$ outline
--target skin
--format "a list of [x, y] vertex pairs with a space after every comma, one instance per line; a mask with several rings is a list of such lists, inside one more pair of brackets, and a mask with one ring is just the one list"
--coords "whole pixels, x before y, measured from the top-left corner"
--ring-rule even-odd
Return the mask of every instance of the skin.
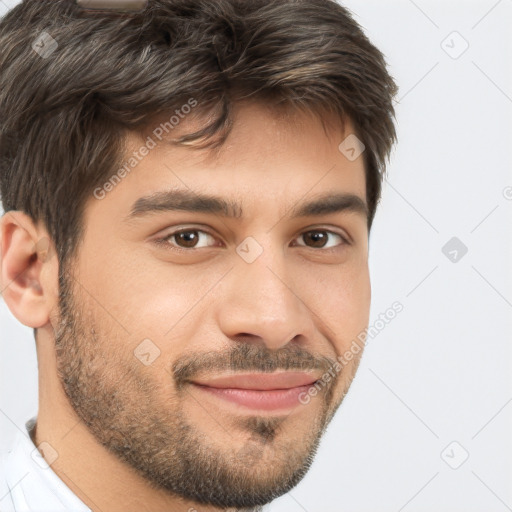
[[[85, 208], [85, 234], [59, 295], [58, 261], [44, 225], [15, 210], [1, 218], [1, 276], [4, 301], [22, 324], [38, 329], [39, 411], [34, 442], [49, 444], [57, 455], [50, 468], [95, 512], [254, 510], [295, 486], [308, 469], [322, 434], [349, 388], [361, 358], [362, 350], [314, 397], [286, 412], [256, 411], [220, 399], [176, 378], [176, 365], [189, 370], [189, 375], [206, 377], [230, 373], [304, 368], [320, 377], [368, 325], [371, 294], [368, 265], [368, 229], [365, 215], [351, 211], [291, 219], [290, 209], [325, 192], [352, 193], [366, 202], [363, 157], [350, 162], [337, 147], [353, 129], [349, 121], [344, 132], [333, 124], [326, 132], [317, 118], [306, 114], [282, 116], [257, 103], [238, 103], [233, 131], [218, 153], [159, 144], [102, 200], [91, 197]], [[240, 201], [244, 217], [227, 219], [216, 214], [166, 210], [125, 221], [132, 205], [141, 196], [177, 187]], [[200, 230], [195, 249], [175, 238], [158, 247], [153, 241], [189, 225]], [[256, 240], [263, 252], [249, 264], [235, 250], [248, 236]], [[161, 351], [151, 364], [145, 365], [133, 353], [145, 338]], [[314, 230], [329, 232], [326, 249], [302, 236]], [[128, 155], [145, 141], [131, 133], [125, 141]], [[193, 127], [193, 120], [183, 122], [181, 129]]]

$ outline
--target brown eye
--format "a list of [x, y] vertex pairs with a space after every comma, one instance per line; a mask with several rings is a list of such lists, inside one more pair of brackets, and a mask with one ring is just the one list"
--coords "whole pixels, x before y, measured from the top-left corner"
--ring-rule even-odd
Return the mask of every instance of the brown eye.
[[[202, 230], [189, 228], [191, 229], [183, 229], [172, 233], [162, 238], [154, 241], [159, 245], [168, 245], [172, 248], [179, 249], [190, 249], [203, 248], [198, 246], [198, 244], [208, 237], [213, 240], [214, 240], [213, 236]], [[203, 245], [203, 247], [208, 247], [213, 245]]]
[[199, 238], [198, 235], [198, 231], [194, 230], [194, 231], [190, 230], [188, 231], [184, 231], [174, 234], [173, 236], [178, 245], [189, 248], [195, 247]]
[[318, 248], [324, 247], [327, 242], [328, 237], [325, 232], [319, 231], [311, 231], [304, 234], [303, 237], [307, 244], [311, 241], [312, 246]]
[[[308, 247], [321, 249], [330, 248], [337, 246], [348, 244], [348, 242], [342, 235], [326, 230], [312, 230], [301, 234], [298, 238], [299, 241], [301, 239], [306, 243], [297, 245], [304, 245]], [[332, 244], [328, 246], [326, 245], [330, 243], [330, 239], [333, 235], [339, 239], [342, 242], [337, 244]]]

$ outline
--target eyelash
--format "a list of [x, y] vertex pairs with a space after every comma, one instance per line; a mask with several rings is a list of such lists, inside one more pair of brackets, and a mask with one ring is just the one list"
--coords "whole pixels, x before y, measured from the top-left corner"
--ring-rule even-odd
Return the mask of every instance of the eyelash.
[[[165, 248], [167, 246], [176, 251], [189, 252], [202, 249], [207, 249], [205, 247], [195, 248], [197, 247], [188, 248], [172, 245], [169, 240], [181, 233], [196, 232], [203, 233], [215, 238], [212, 234], [205, 230], [192, 227], [182, 228], [169, 234], [164, 237], [155, 239], [154, 242], [157, 246], [161, 246]], [[313, 228], [315, 229], [310, 229], [299, 234], [297, 238], [299, 238], [305, 234], [315, 232], [324, 232], [329, 234], [338, 236], [341, 240], [341, 243], [333, 247], [324, 248], [322, 247], [317, 248], [304, 245], [299, 245], [297, 246], [317, 250], [328, 251], [339, 250], [340, 247], [351, 244], [347, 238], [341, 234], [327, 229], [319, 228]]]

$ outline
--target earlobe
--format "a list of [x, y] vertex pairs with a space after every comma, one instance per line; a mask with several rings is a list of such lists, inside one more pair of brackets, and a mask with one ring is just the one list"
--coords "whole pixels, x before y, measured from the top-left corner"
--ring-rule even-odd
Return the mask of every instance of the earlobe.
[[42, 327], [49, 322], [49, 314], [51, 310], [51, 303], [47, 288], [44, 281], [43, 270], [46, 265], [51, 265], [50, 258], [51, 244], [48, 237], [38, 229], [31, 218], [21, 211], [9, 211], [0, 220], [0, 284], [4, 300], [15, 317], [24, 325], [34, 328]]

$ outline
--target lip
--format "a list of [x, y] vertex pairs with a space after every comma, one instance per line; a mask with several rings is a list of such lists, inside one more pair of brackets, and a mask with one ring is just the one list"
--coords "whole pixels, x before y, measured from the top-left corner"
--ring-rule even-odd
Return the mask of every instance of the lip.
[[283, 372], [279, 373], [262, 373], [227, 375], [201, 380], [197, 379], [191, 382], [198, 390], [227, 402], [250, 409], [262, 411], [273, 411], [293, 408], [301, 404], [299, 396], [310, 388], [319, 378], [311, 373], [299, 372]]
[[241, 389], [261, 391], [274, 390], [282, 390], [311, 385], [320, 378], [320, 376], [305, 372], [280, 372], [278, 373], [258, 373], [236, 374], [220, 376], [204, 379], [195, 379], [192, 383], [213, 388], [227, 389], [225, 388], [236, 389]]

